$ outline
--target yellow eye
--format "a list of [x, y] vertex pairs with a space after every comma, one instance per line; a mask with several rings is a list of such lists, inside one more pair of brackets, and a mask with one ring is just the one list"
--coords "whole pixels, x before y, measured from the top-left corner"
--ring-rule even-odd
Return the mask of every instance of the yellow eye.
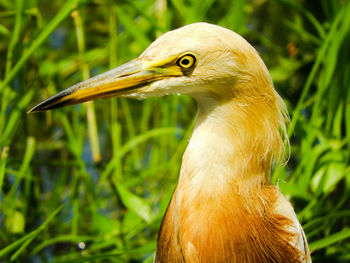
[[191, 54], [187, 54], [179, 58], [176, 63], [178, 66], [184, 69], [188, 69], [192, 67], [195, 63], [196, 62], [196, 58], [195, 56]]

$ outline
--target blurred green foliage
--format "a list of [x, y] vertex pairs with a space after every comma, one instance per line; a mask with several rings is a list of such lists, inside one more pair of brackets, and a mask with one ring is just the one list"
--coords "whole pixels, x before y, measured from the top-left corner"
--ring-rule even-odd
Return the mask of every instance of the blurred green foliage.
[[158, 228], [177, 180], [182, 154], [187, 144], [196, 110], [195, 103], [190, 98], [173, 96], [139, 101], [116, 99], [96, 101], [94, 105], [78, 105], [44, 113], [27, 115], [26, 111], [38, 101], [93, 75], [103, 72], [137, 56], [159, 35], [169, 30], [197, 21], [205, 21], [229, 28], [239, 33], [255, 46], [269, 68], [277, 89], [287, 103], [291, 118], [289, 129], [292, 147], [290, 160], [286, 167], [276, 167], [273, 180], [293, 203], [308, 238], [315, 262], [350, 262], [350, 168], [349, 164], [350, 144], [350, 2], [345, 0], [296, 1], [288, 0], [217, 0], [71, 0], [67, 1], [19, 0], [0, 0], [0, 262], [152, 262]]

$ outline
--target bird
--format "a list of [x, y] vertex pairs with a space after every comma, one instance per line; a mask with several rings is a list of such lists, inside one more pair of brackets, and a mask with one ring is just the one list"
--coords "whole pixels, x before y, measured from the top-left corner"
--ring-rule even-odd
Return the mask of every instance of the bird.
[[291, 204], [270, 180], [273, 164], [287, 160], [288, 137], [286, 133], [286, 124], [289, 118], [285, 104], [275, 89], [268, 70], [255, 48], [242, 37], [230, 29], [203, 22], [198, 22], [167, 32], [154, 41], [140, 56], [118, 67], [79, 83], [52, 96], [33, 107], [29, 112], [44, 111], [101, 98], [120, 97], [143, 99], [150, 97], [179, 94], [191, 96], [196, 101], [198, 110], [195, 118], [193, 131], [183, 156], [178, 182], [164, 216], [159, 230], [154, 261], [158, 263], [169, 262], [232, 262], [236, 263], [245, 262], [312, 262], [306, 237]]

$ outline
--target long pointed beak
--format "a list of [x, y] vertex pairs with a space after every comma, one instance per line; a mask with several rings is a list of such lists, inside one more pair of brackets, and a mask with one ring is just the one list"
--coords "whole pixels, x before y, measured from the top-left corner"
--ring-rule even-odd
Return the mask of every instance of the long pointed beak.
[[161, 67], [155, 64], [135, 59], [131, 61], [111, 70], [79, 83], [56, 94], [41, 102], [29, 110], [28, 113], [48, 110], [84, 102], [101, 98], [106, 98], [118, 96], [122, 96], [143, 91], [144, 92], [151, 83], [161, 79], [178, 76], [181, 76], [181, 71], [177, 71], [172, 67]]

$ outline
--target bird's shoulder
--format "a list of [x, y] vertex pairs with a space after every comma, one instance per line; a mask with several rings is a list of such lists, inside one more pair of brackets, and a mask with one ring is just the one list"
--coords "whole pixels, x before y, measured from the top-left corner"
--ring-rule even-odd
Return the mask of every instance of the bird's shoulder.
[[292, 245], [298, 248], [303, 254], [307, 256], [303, 262], [307, 263], [311, 263], [311, 258], [306, 236], [293, 208], [289, 200], [277, 189], [276, 192], [277, 192], [277, 196], [274, 207], [276, 215], [277, 214], [279, 214], [285, 217], [290, 219], [292, 221], [292, 225], [288, 225], [288, 231], [293, 233], [295, 234], [295, 238], [291, 241]]

